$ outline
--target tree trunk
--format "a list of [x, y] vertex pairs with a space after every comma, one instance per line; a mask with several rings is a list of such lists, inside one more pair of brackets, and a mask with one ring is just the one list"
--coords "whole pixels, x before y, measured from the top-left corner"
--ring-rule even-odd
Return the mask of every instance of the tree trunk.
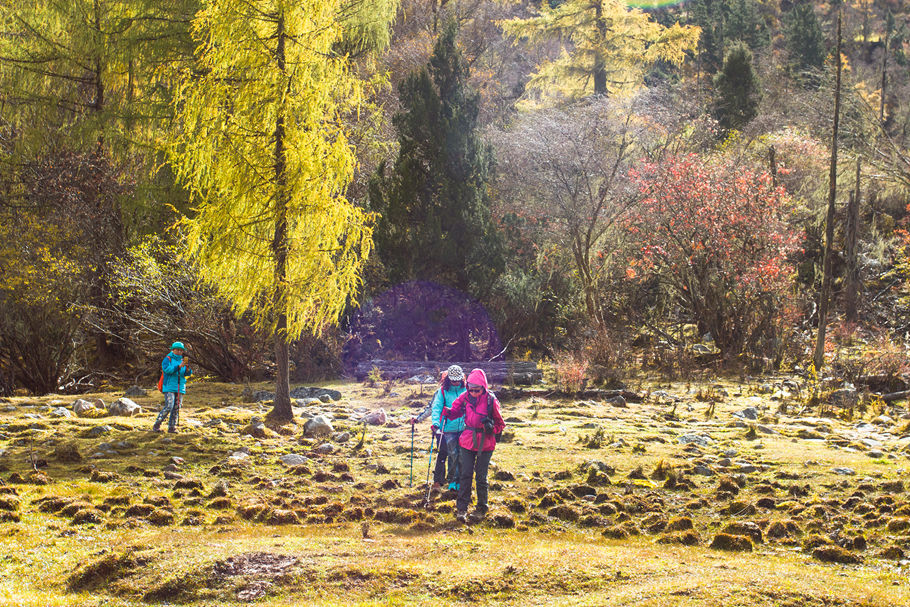
[[814, 364], [816, 372], [820, 377], [824, 362], [824, 352], [827, 316], [831, 293], [832, 275], [832, 264], [836, 193], [838, 139], [841, 81], [842, 13], [838, 13], [837, 40], [835, 55], [836, 63], [836, 73], [832, 138], [829, 177], [828, 205], [826, 219], [826, 236], [823, 267], [823, 278], [821, 292], [819, 298], [819, 310], [818, 327], [814, 355]]
[[598, 36], [598, 47], [595, 53], [595, 61], [593, 78], [594, 84], [594, 94], [599, 95], [606, 96], [607, 92], [607, 81], [605, 65], [605, 60], [603, 54], [603, 47], [606, 37], [606, 24], [603, 15], [603, 10], [602, 3], [599, 1], [595, 3], [595, 20]]
[[883, 49], [883, 54], [881, 68], [881, 91], [880, 96], [879, 119], [881, 125], [884, 126], [885, 120], [885, 103], [887, 79], [887, 65], [890, 37], [890, 29], [886, 34]]
[[857, 247], [859, 216], [859, 210], [861, 202], [860, 178], [861, 172], [861, 159], [857, 158], [855, 191], [851, 191], [847, 211], [845, 234], [846, 275], [844, 300], [846, 317], [848, 321], [853, 322], [857, 321], [857, 297], [859, 289], [859, 282], [857, 256]]
[[[287, 330], [287, 262], [289, 250], [288, 229], [288, 212], [285, 138], [285, 119], [283, 109], [279, 108], [274, 131], [275, 142], [274, 165], [276, 184], [276, 209], [274, 238], [272, 244], [272, 251], [275, 258], [275, 275], [274, 312], [277, 316], [275, 330], [276, 390], [272, 410], [268, 416], [271, 420], [280, 422], [292, 420], [293, 416], [290, 399], [289, 378], [289, 342]], [[279, 69], [284, 73], [285, 67], [285, 34], [284, 15], [280, 13], [277, 25], [277, 39], [276, 58]]]

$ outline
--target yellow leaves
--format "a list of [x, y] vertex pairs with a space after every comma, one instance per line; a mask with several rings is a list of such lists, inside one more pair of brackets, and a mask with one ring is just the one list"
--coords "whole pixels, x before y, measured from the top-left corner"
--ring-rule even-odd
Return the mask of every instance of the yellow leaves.
[[[359, 272], [371, 249], [371, 229], [363, 212], [344, 198], [344, 190], [354, 175], [355, 157], [341, 124], [343, 116], [359, 109], [367, 84], [352, 73], [345, 57], [334, 52], [357, 23], [386, 26], [398, 3], [393, 0], [374, 0], [353, 4], [336, 0], [225, 0], [207, 3], [194, 25], [199, 45], [199, 61], [208, 71], [184, 77], [177, 104], [183, 129], [170, 144], [170, 159], [180, 180], [196, 195], [196, 215], [182, 222], [187, 234], [187, 255], [198, 257], [206, 276], [238, 313], [251, 312], [257, 326], [275, 332], [280, 313], [287, 316], [290, 338], [335, 321], [360, 284]], [[283, 274], [277, 263], [279, 244], [287, 241], [287, 263]], [[374, 10], [353, 22], [352, 10]], [[281, 214], [286, 214], [286, 232], [279, 230]]]

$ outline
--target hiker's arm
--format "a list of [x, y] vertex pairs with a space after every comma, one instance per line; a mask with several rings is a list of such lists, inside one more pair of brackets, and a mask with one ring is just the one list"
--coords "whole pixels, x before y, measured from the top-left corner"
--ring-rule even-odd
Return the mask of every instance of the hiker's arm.
[[443, 409], [444, 401], [442, 388], [436, 391], [430, 407], [432, 415], [432, 426], [441, 427], [440, 420], [441, 414]]
[[161, 365], [163, 373], [170, 375], [175, 373], [178, 368], [179, 368], [179, 364], [175, 361], [170, 356], [166, 356], [163, 360]]
[[424, 409], [413, 418], [413, 423], [418, 423], [422, 421], [431, 414], [431, 404], [429, 404], [424, 407]]

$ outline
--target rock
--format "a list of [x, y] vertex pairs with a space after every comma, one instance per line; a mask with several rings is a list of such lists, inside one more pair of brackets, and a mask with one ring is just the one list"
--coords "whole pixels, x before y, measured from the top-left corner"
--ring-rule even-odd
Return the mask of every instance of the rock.
[[617, 395], [606, 400], [605, 402], [615, 407], [624, 408], [628, 407], [626, 400], [623, 396]]
[[377, 410], [369, 413], [363, 417], [361, 421], [369, 425], [374, 425], [378, 426], [386, 424], [387, 420], [387, 416], [386, 412], [384, 408], [380, 408]]
[[754, 473], [759, 469], [752, 464], [748, 462], [736, 462], [737, 471], [744, 474]]
[[139, 415], [142, 413], [142, 408], [129, 398], [123, 397], [112, 403], [108, 409], [108, 414], [115, 416], [120, 416], [131, 417]]
[[885, 457], [885, 453], [879, 450], [871, 450], [867, 452], [866, 451], [866, 455], [871, 458], [876, 459]]
[[316, 453], [325, 455], [333, 453], [335, 449], [331, 443], [323, 443], [312, 450]]
[[282, 456], [278, 459], [282, 462], [281, 463], [289, 467], [303, 465], [307, 462], [307, 458], [305, 456], [297, 454], [287, 454]]
[[845, 467], [836, 467], [831, 469], [833, 473], [840, 475], [856, 475], [856, 471], [851, 468]]
[[249, 435], [255, 438], [262, 439], [269, 438], [275, 435], [275, 433], [267, 428], [263, 422], [259, 421], [254, 421], [243, 428], [240, 432], [241, 435]]
[[712, 443], [713, 443], [713, 439], [705, 434], [690, 433], [681, 435], [677, 439], [680, 444], [695, 444], [702, 447], [706, 447]]
[[346, 432], [340, 432], [334, 433], [331, 437], [334, 442], [339, 443], [345, 443], [349, 441], [351, 437], [350, 433]]
[[894, 420], [890, 417], [886, 415], [880, 415], [872, 421], [872, 423], [886, 426], [890, 426], [894, 424]]
[[242, 451], [235, 451], [228, 457], [228, 461], [229, 460], [236, 463], [241, 462], [245, 462], [250, 458], [249, 453]]
[[95, 426], [87, 431], [85, 434], [86, 437], [92, 438], [96, 438], [110, 433], [114, 429], [108, 425], [101, 425], [99, 426]]
[[[80, 417], [91, 417], [97, 414], [97, 408], [94, 403], [88, 401], [83, 399], [78, 399], [72, 404], [73, 412]], [[93, 411], [93, 414], [88, 413]]]
[[341, 392], [332, 389], [317, 387], [299, 387], [291, 390], [290, 394], [291, 398], [305, 399], [306, 398], [315, 398], [321, 400], [323, 395], [327, 395], [330, 401], [336, 401], [341, 400], [342, 396]]
[[761, 424], [757, 424], [759, 425], [756, 425], [756, 429], [761, 432], [767, 434], [777, 434], [777, 432], [773, 429], [767, 426]]
[[324, 403], [320, 399], [307, 397], [308, 398], [298, 399], [297, 402], [301, 407], [305, 407], [318, 406]]
[[141, 398], [149, 396], [147, 392], [141, 388], [135, 385], [131, 385], [124, 393], [124, 397], [139, 397]]
[[69, 410], [62, 407], [57, 407], [50, 412], [50, 416], [56, 418], [71, 418], [71, 413]]
[[697, 474], [707, 476], [714, 476], [715, 472], [707, 466], [701, 465], [697, 465], [692, 471], [693, 474]]
[[418, 374], [411, 377], [406, 380], [407, 383], [414, 384], [430, 384], [435, 383], [435, 379], [430, 375], [427, 374], [423, 375]]
[[753, 420], [757, 420], [758, 416], [758, 410], [754, 407], [748, 407], [740, 411], [735, 412], [731, 415], [744, 419]]
[[242, 402], [247, 403], [257, 402], [256, 401], [253, 390], [250, 386], [245, 386], [241, 394], [241, 398]]
[[317, 415], [306, 422], [303, 427], [304, 436], [325, 436], [334, 432], [334, 429], [331, 423], [327, 417], [323, 415]]

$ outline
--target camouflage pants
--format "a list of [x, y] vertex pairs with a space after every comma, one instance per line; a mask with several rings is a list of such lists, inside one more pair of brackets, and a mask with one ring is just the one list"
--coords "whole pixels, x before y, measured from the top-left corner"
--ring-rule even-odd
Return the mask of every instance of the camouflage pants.
[[169, 432], [175, 432], [179, 416], [179, 411], [183, 396], [182, 394], [173, 392], [164, 393], [165, 401], [164, 405], [158, 415], [153, 427], [155, 431], [159, 430], [162, 423], [169, 414], [168, 427]]

